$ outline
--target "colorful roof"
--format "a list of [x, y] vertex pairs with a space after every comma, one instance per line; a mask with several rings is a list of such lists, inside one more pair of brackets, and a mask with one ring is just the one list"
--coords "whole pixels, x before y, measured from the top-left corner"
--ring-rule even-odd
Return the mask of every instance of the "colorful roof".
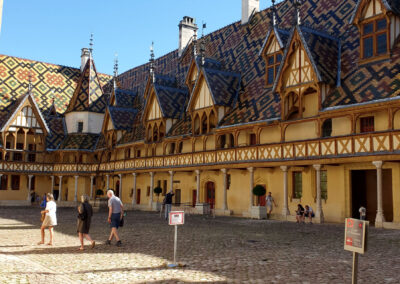
[[118, 88], [115, 91], [115, 106], [120, 107], [126, 107], [131, 108], [129, 107], [134, 107], [135, 103], [135, 98], [136, 100], [137, 93], [133, 92], [129, 90], [125, 90]]
[[188, 92], [186, 89], [182, 89], [174, 88], [157, 84], [154, 84], [154, 88], [164, 118], [177, 118], [177, 119], [181, 118], [182, 112], [184, 111], [184, 107], [188, 97]]
[[97, 143], [100, 137], [100, 134], [69, 134], [61, 144], [59, 148], [59, 150], [77, 150], [92, 151], [96, 149]]
[[108, 109], [111, 119], [115, 129], [118, 130], [131, 130], [133, 126], [134, 121], [138, 111], [137, 109], [109, 106]]

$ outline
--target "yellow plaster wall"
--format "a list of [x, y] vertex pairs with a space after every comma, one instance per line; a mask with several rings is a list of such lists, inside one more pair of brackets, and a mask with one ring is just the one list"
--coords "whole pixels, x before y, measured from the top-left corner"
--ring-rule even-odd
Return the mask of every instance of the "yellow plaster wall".
[[27, 200], [28, 193], [27, 188], [28, 188], [27, 181], [27, 176], [25, 175], [21, 175], [20, 178], [20, 185], [19, 190], [11, 190], [11, 175], [8, 175], [8, 185], [6, 190], [0, 190], [0, 200]]
[[206, 144], [206, 150], [215, 150], [216, 147], [215, 142], [215, 135], [211, 135], [207, 137]]
[[275, 126], [271, 127], [268, 127], [263, 129], [260, 134], [260, 144], [273, 143], [279, 143], [281, 139], [281, 130], [279, 126]]
[[319, 104], [318, 93], [316, 92], [314, 93], [308, 94], [303, 97], [303, 107], [304, 105], [303, 117], [310, 117], [315, 116], [318, 114]]
[[182, 149], [182, 153], [191, 153], [192, 151], [192, 141], [189, 139], [187, 139], [183, 141]]
[[310, 122], [298, 123], [289, 125], [286, 130], [285, 137], [285, 141], [293, 141], [300, 140], [313, 139], [318, 137], [317, 134], [317, 124], [314, 120]]
[[340, 117], [336, 118], [333, 118], [332, 121], [332, 132], [331, 136], [336, 136], [347, 135], [351, 134], [351, 121], [349, 117]]

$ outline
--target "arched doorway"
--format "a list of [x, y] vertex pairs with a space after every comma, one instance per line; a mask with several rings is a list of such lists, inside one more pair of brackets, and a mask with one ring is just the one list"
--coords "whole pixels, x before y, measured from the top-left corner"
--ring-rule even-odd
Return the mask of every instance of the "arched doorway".
[[120, 187], [120, 183], [119, 179], [116, 183], [115, 190], [115, 194], [118, 198], [119, 197]]
[[210, 204], [210, 209], [214, 209], [215, 203], [215, 186], [214, 182], [207, 182], [206, 185], [206, 203]]

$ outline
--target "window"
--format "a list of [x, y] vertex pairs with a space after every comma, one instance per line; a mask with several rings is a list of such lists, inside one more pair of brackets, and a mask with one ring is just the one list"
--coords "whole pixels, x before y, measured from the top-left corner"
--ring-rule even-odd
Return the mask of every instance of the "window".
[[0, 179], [0, 190], [7, 190], [7, 184], [8, 178], [7, 180], [8, 176], [6, 175], [2, 175]]
[[131, 155], [131, 151], [129, 148], [125, 150], [125, 159], [129, 159]]
[[22, 161], [22, 153], [14, 153], [13, 156], [13, 160], [16, 161]]
[[16, 175], [12, 175], [11, 178], [11, 189], [14, 190], [19, 190], [20, 186], [20, 176]]
[[325, 120], [322, 126], [322, 137], [330, 137], [332, 133], [332, 120], [330, 119], [326, 119], [328, 120]]
[[16, 145], [16, 149], [21, 150], [25, 149], [24, 148], [24, 144], [22, 143], [17, 143]]
[[230, 189], [231, 181], [231, 174], [227, 174], [226, 177], [227, 181], [226, 179], [227, 189], [228, 191]]
[[302, 196], [302, 172], [293, 172], [293, 198], [296, 199], [300, 199]]
[[180, 189], [176, 189], [175, 192], [175, 196], [174, 194], [175, 200], [175, 204], [179, 206], [181, 202], [181, 191]]
[[136, 155], [136, 157], [141, 157], [141, 150], [137, 150]]
[[362, 25], [361, 32], [361, 45], [362, 51], [361, 58], [366, 59], [376, 56], [384, 55], [388, 53], [388, 26], [386, 18], [381, 18], [366, 23]]
[[322, 199], [326, 200], [327, 198], [328, 193], [327, 188], [327, 171], [325, 170], [321, 170], [320, 173], [320, 179], [321, 195], [321, 199]]
[[183, 146], [183, 142], [179, 142], [178, 145], [177, 153], [182, 153]]
[[34, 144], [29, 144], [28, 146], [28, 150], [31, 151], [36, 151], [36, 145]]
[[35, 162], [36, 160], [36, 154], [28, 154], [28, 162]]
[[250, 139], [249, 144], [250, 146], [255, 145], [256, 145], [256, 134], [252, 133], [251, 133], [249, 137], [249, 141]]
[[147, 194], [145, 195], [150, 196], [150, 186], [147, 186]]
[[281, 52], [278, 52], [268, 55], [267, 60], [266, 72], [267, 78], [266, 83], [267, 81], [267, 85], [273, 85], [274, 82], [277, 75], [280, 64], [282, 60], [282, 54]]
[[167, 180], [163, 180], [162, 195], [165, 196], [166, 195], [167, 187]]
[[364, 117], [360, 119], [360, 131], [361, 133], [368, 132], [373, 132], [374, 130], [374, 117], [372, 116], [370, 117]]
[[78, 122], [77, 127], [77, 131], [78, 133], [82, 133], [83, 131], [83, 122]]

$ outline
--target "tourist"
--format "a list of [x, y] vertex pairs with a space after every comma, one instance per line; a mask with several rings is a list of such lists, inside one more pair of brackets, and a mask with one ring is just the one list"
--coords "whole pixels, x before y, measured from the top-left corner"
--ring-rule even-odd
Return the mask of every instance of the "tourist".
[[46, 194], [44, 194], [43, 197], [42, 203], [40, 205], [41, 208], [46, 208], [47, 198]]
[[273, 193], [269, 192], [266, 198], [266, 206], [268, 211], [267, 212], [267, 217], [269, 218], [273, 209], [273, 205], [276, 206], [277, 206], [273, 197], [272, 198], [272, 194]]
[[309, 223], [312, 224], [312, 218], [315, 217], [314, 211], [313, 210], [310, 206], [306, 205], [305, 207], [304, 216], [305, 218], [309, 218]]
[[108, 190], [107, 193], [107, 197], [109, 198], [108, 203], [109, 210], [108, 219], [108, 224], [109, 222], [111, 228], [111, 232], [109, 238], [106, 243], [106, 244], [110, 245], [113, 238], [114, 237], [115, 237], [117, 242], [116, 244], [117, 246], [121, 246], [122, 244], [117, 231], [120, 225], [120, 223], [123, 217], [123, 205], [120, 199], [114, 195], [114, 194], [113, 190]]
[[169, 216], [170, 211], [171, 213], [172, 202], [172, 198], [174, 195], [173, 191], [171, 189], [171, 191], [167, 193], [164, 199], [163, 204], [164, 206], [165, 204], [165, 220], [168, 220]]
[[81, 198], [81, 202], [82, 202], [80, 206], [78, 206], [78, 215], [77, 230], [79, 238], [81, 245], [79, 249], [80, 250], [84, 250], [84, 238], [91, 242], [91, 248], [95, 248], [95, 241], [93, 241], [89, 234], [91, 220], [93, 213], [92, 207], [89, 203], [89, 197], [86, 195], [82, 195]]
[[42, 223], [41, 230], [41, 242], [37, 243], [40, 245], [40, 244], [44, 244], [45, 234], [45, 229], [47, 228], [49, 229], [50, 239], [48, 244], [46, 245], [53, 245], [53, 239], [54, 241], [53, 234], [53, 227], [57, 225], [56, 210], [56, 203], [54, 202], [54, 198], [52, 194], [48, 193], [46, 199], [47, 197], [47, 201], [45, 210], [41, 211], [41, 214], [45, 214], [45, 217]]
[[304, 222], [304, 211], [305, 211], [303, 206], [300, 204], [298, 204], [298, 207], [296, 211], [296, 219], [297, 223], [301, 223]]
[[360, 220], [366, 220], [366, 208], [362, 206], [359, 208], [360, 218]]

